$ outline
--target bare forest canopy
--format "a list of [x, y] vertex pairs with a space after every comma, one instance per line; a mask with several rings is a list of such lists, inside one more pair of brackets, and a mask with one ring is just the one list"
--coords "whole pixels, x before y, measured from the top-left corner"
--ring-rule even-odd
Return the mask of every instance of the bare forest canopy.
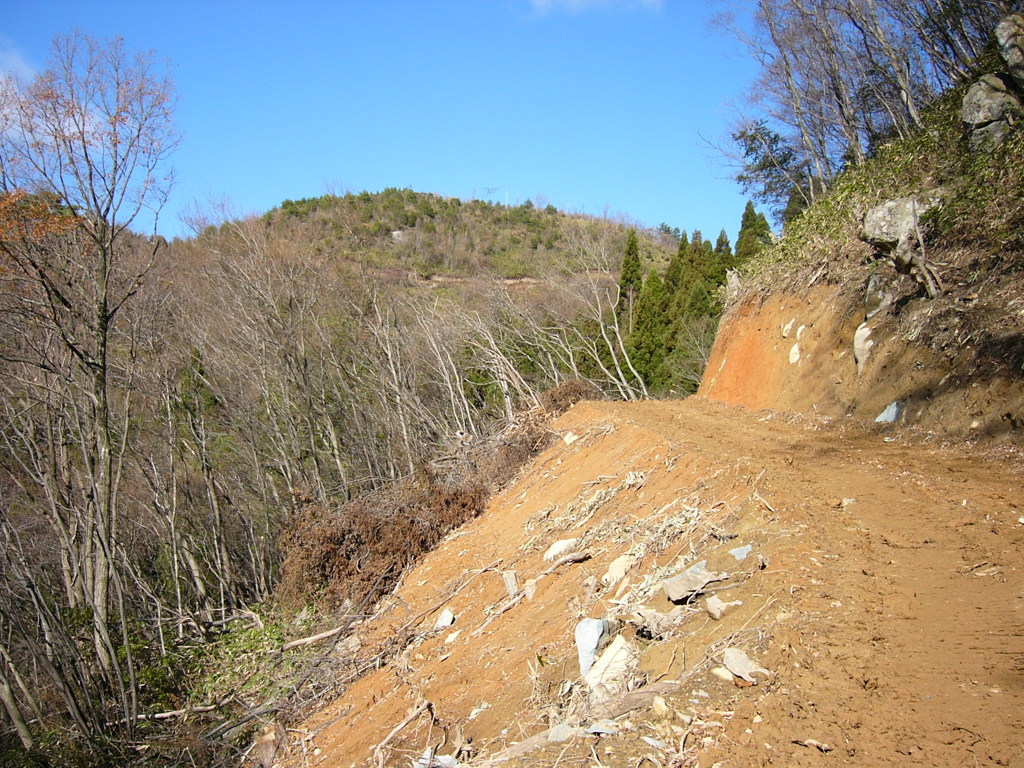
[[752, 34], [740, 36], [752, 57], [761, 65], [761, 77], [751, 86], [751, 109], [733, 135], [735, 158], [741, 166], [737, 179], [758, 202], [767, 203], [780, 221], [789, 221], [821, 197], [844, 169], [862, 164], [888, 142], [913, 136], [924, 128], [927, 111], [944, 92], [968, 81], [985, 68], [984, 54], [993, 54], [992, 33], [1001, 18], [1021, 5], [1014, 0], [758, 0]]

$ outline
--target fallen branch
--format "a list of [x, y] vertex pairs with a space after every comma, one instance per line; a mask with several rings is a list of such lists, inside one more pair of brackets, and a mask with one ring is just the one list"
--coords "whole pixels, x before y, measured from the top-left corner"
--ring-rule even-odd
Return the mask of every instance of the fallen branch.
[[117, 725], [123, 725], [131, 721], [157, 721], [170, 719], [196, 713], [204, 713], [214, 711], [223, 707], [230, 701], [230, 697], [214, 704], [189, 707], [176, 710], [162, 712], [149, 714], [141, 714], [137, 715], [133, 718], [126, 718], [119, 720], [107, 722], [105, 727], [111, 727]]
[[379, 768], [383, 768], [385, 760], [383, 752], [384, 748], [389, 744], [392, 739], [426, 710], [429, 709], [433, 718], [433, 706], [430, 701], [424, 700], [416, 707], [396, 726], [389, 733], [373, 750], [373, 756]]
[[560, 567], [567, 564], [582, 562], [590, 559], [592, 555], [588, 550], [568, 554], [556, 561], [538, 576], [537, 580], [551, 574]]
[[351, 618], [348, 618], [345, 623], [339, 626], [312, 636], [291, 641], [285, 644], [279, 649], [274, 650], [269, 653], [276, 653], [311, 644], [327, 639], [331, 638], [345, 631], [351, 624]]

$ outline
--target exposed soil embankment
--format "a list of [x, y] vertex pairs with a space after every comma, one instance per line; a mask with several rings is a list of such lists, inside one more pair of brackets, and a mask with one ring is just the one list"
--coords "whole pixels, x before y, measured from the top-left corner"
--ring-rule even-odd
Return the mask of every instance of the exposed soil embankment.
[[[490, 505], [407, 574], [399, 588], [334, 651], [371, 670], [309, 721], [291, 732], [289, 766], [407, 766], [431, 751], [451, 765], [639, 766], [647, 759], [660, 766], [861, 765], [1024, 765], [1024, 537], [1021, 459], [1013, 449], [982, 453], [885, 427], [749, 411], [694, 397], [683, 402], [581, 403], [554, 422], [560, 439]], [[574, 633], [583, 618], [610, 619], [611, 646], [627, 649], [622, 667], [600, 690], [581, 676]], [[716, 577], [673, 605], [662, 582], [701, 562]], [[766, 671], [751, 674], [754, 685], [730, 671], [727, 651], [741, 652]], [[706, 603], [711, 596], [729, 605], [721, 619], [712, 619]], [[780, 305], [776, 317], [796, 316], [798, 308]], [[455, 623], [436, 627], [446, 608]]]
[[[756, 409], [769, 408], [831, 418], [847, 416], [869, 421], [879, 418], [960, 437], [1024, 440], [1024, 335], [1024, 305], [993, 296], [993, 310], [964, 290], [933, 300], [875, 294], [849, 286], [819, 286], [801, 295], [780, 291], [749, 295], [725, 313], [699, 394], [712, 399]], [[869, 316], [873, 301], [887, 303]]]

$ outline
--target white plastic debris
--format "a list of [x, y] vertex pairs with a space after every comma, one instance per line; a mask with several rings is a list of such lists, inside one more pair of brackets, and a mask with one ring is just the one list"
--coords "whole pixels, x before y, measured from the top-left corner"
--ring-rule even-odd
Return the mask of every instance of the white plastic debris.
[[696, 563], [678, 575], [662, 581], [662, 587], [669, 599], [675, 602], [680, 602], [701, 591], [711, 582], [720, 581], [728, 578], [730, 574], [712, 572], [707, 569], [707, 561], [703, 560]]
[[575, 547], [578, 542], [577, 538], [559, 540], [550, 545], [543, 557], [544, 561], [552, 561], [571, 551]]
[[801, 352], [799, 344], [795, 343], [791, 348], [789, 354], [789, 360], [790, 364], [794, 364], [799, 362], [801, 356]]
[[723, 654], [723, 662], [726, 668], [735, 675], [749, 682], [757, 684], [758, 680], [753, 675], [756, 673], [770, 676], [770, 671], [762, 667], [752, 660], [749, 657], [744, 651], [734, 648], [727, 648]]
[[577, 624], [574, 635], [577, 648], [581, 675], [585, 676], [592, 667], [596, 657], [597, 651], [607, 633], [607, 622], [603, 619], [585, 618]]
[[563, 435], [562, 440], [566, 445], [570, 445], [580, 439], [580, 436], [570, 431]]

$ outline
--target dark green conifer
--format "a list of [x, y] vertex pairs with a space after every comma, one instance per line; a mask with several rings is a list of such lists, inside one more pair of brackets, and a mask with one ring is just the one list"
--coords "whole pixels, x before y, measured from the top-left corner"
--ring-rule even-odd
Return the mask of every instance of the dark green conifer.
[[619, 285], [618, 311], [620, 319], [626, 320], [627, 333], [632, 332], [633, 320], [633, 311], [636, 299], [642, 287], [643, 275], [640, 257], [638, 239], [635, 229], [630, 229], [628, 233], [621, 271]]
[[765, 216], [755, 210], [753, 203], [748, 201], [742, 216], [740, 229], [736, 244], [734, 261], [738, 264], [746, 261], [756, 255], [771, 242], [771, 229]]

